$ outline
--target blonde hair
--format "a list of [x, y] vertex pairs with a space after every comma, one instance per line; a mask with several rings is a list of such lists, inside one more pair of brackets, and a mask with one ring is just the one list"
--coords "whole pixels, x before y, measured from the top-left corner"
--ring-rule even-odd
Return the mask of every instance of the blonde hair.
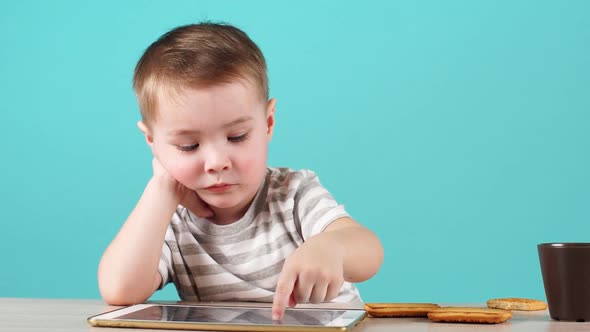
[[225, 83], [230, 83], [243, 78], [256, 88], [264, 101], [268, 100], [268, 82], [266, 64], [263, 54], [254, 42], [242, 30], [227, 24], [205, 22], [178, 27], [166, 33], [148, 47], [136, 65], [133, 80], [133, 88], [137, 97], [143, 122], [148, 125], [157, 119], [158, 100], [182, 88], [200, 88]]

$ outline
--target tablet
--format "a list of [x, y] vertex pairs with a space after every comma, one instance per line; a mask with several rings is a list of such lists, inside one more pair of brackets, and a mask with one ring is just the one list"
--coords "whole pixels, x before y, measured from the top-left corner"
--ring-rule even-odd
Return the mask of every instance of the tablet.
[[346, 309], [302, 308], [287, 308], [282, 321], [273, 321], [271, 317], [271, 307], [219, 306], [210, 306], [199, 304], [156, 304], [152, 303], [135, 305], [93, 316], [88, 318], [88, 323], [93, 326], [102, 327], [120, 327], [195, 330], [226, 331], [272, 331], [295, 332], [349, 331], [366, 316], [366, 312], [361, 309], [350, 310]]

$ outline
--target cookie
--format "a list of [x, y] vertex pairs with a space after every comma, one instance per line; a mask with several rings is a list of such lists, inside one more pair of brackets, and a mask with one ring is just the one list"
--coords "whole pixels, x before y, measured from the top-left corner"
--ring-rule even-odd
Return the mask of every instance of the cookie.
[[493, 308], [509, 310], [520, 310], [527, 311], [544, 310], [547, 308], [547, 304], [542, 301], [532, 299], [516, 298], [499, 298], [497, 299], [491, 299], [487, 301], [487, 305], [489, 308]]
[[512, 314], [510, 311], [499, 309], [464, 307], [443, 307], [429, 312], [427, 316], [431, 320], [437, 322], [464, 323], [476, 323], [495, 324], [504, 322], [511, 318]]
[[385, 318], [386, 317], [426, 317], [429, 311], [430, 311], [440, 307], [436, 304], [428, 303], [366, 303], [363, 308], [373, 317]]

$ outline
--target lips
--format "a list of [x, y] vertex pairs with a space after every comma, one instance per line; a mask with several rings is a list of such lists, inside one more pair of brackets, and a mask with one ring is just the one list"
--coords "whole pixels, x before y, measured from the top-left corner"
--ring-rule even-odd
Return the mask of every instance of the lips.
[[225, 192], [231, 189], [235, 185], [230, 184], [220, 183], [204, 188], [204, 189], [210, 192], [217, 193]]

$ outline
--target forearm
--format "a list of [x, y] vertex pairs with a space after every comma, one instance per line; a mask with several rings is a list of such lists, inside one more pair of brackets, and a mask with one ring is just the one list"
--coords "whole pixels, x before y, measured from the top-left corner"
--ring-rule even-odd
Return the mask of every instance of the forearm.
[[374, 233], [349, 218], [345, 218], [335, 222], [331, 225], [323, 232], [315, 236], [309, 240], [321, 241], [322, 245], [332, 250], [336, 250], [342, 254], [344, 280], [350, 282], [362, 282], [372, 277], [379, 269], [383, 260], [383, 249], [380, 241]]
[[172, 195], [163, 195], [156, 182], [151, 180], [146, 187], [138, 203], [117, 235], [105, 252], [100, 262], [98, 274], [99, 287], [104, 300], [111, 304], [127, 304], [144, 302], [152, 294], [156, 287], [157, 271], [166, 229], [179, 201]]

